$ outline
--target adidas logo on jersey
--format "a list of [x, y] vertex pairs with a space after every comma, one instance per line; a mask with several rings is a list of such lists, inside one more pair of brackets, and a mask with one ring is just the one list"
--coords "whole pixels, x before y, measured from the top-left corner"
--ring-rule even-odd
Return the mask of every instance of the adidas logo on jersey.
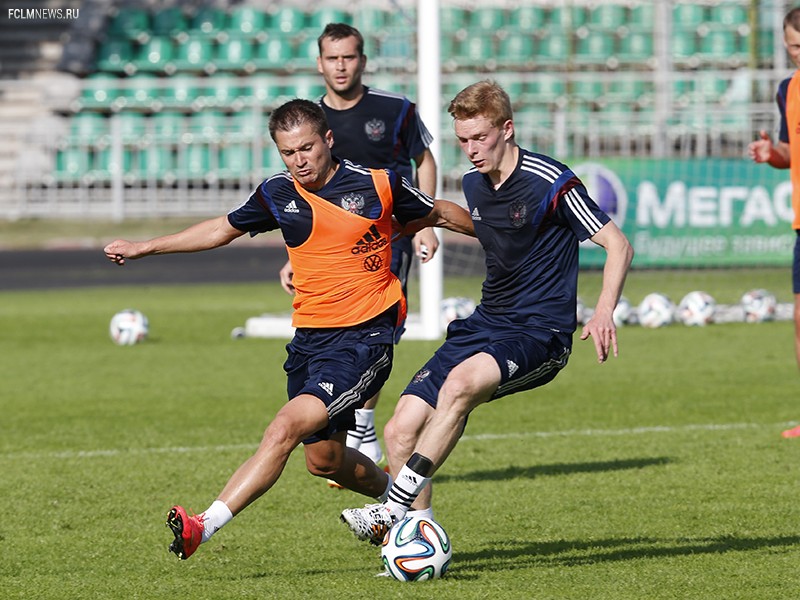
[[320, 382], [318, 385], [326, 392], [330, 395], [332, 396], [334, 387], [332, 383], [328, 382]]
[[351, 253], [355, 255], [360, 254], [365, 254], [377, 251], [385, 247], [389, 243], [387, 238], [382, 237], [376, 226], [372, 225], [351, 250]]
[[480, 221], [481, 217], [477, 207], [472, 211], [471, 217], [473, 221]]
[[300, 212], [296, 204], [295, 200], [293, 200], [284, 208], [283, 212], [288, 213], [298, 213]]

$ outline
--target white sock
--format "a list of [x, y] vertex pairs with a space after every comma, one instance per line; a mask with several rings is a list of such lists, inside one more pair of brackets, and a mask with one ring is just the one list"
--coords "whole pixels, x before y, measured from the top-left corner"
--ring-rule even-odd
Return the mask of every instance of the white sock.
[[388, 498], [384, 504], [388, 507], [396, 521], [402, 519], [419, 494], [430, 481], [430, 477], [424, 477], [410, 468], [406, 464], [402, 468], [394, 482], [389, 494]]
[[219, 500], [215, 500], [212, 504], [203, 514], [204, 526], [201, 543], [207, 542], [215, 533], [232, 519], [233, 515], [225, 503]]
[[429, 508], [416, 510], [411, 510], [406, 513], [406, 517], [421, 518], [430, 520], [434, 520], [434, 517], [432, 507], [427, 507]]

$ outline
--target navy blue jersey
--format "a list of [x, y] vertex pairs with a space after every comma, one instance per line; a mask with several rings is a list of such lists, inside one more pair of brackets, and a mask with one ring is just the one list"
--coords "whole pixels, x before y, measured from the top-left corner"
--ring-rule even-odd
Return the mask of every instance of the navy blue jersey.
[[326, 105], [323, 98], [320, 102], [334, 136], [333, 153], [354, 163], [373, 168], [388, 168], [413, 182], [412, 158], [422, 154], [432, 141], [432, 137], [417, 113], [415, 104], [401, 95], [364, 86], [364, 95], [356, 105], [346, 110], [336, 110]]
[[473, 169], [464, 174], [462, 185], [478, 238], [486, 253], [486, 277], [482, 289], [481, 310], [506, 322], [522, 324], [528, 327], [572, 334], [576, 327], [576, 308], [579, 243], [597, 233], [610, 219], [589, 196], [584, 186], [571, 170], [554, 159], [519, 148], [518, 165], [497, 191], [488, 177]]
[[[313, 212], [307, 201], [300, 196], [294, 186], [294, 181], [287, 170], [262, 182], [243, 205], [227, 214], [232, 227], [255, 235], [280, 228], [287, 246], [297, 247], [307, 240], [313, 225]], [[373, 219], [381, 214], [381, 203], [368, 170], [344, 160], [339, 162], [339, 167], [329, 182], [314, 194], [345, 210]], [[393, 213], [401, 224], [426, 216], [432, 211], [433, 202], [428, 196], [415, 188], [393, 171], [387, 171], [391, 182], [393, 201]]]

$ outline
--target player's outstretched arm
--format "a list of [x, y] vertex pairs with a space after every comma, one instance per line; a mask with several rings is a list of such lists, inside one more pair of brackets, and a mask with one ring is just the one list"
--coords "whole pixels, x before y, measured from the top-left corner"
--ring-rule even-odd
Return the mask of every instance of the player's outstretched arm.
[[163, 236], [144, 241], [114, 240], [103, 249], [108, 259], [120, 265], [124, 264], [126, 259], [132, 260], [155, 254], [161, 254], [195, 252], [219, 247], [227, 244], [245, 233], [231, 226], [226, 215], [204, 221], [177, 233]]
[[584, 340], [591, 336], [594, 343], [598, 358], [598, 362], [603, 363], [608, 357], [610, 352], [618, 356], [616, 329], [613, 319], [613, 312], [622, 292], [626, 276], [634, 255], [633, 249], [626, 237], [613, 222], [609, 221], [605, 226], [592, 237], [592, 241], [604, 248], [607, 254], [603, 273], [603, 283], [601, 292], [593, 315], [583, 328], [580, 339]]
[[433, 208], [429, 214], [425, 217], [411, 221], [402, 228], [402, 235], [409, 235], [417, 232], [424, 228], [433, 226], [445, 228], [466, 235], [475, 236], [474, 226], [471, 219], [469, 212], [457, 204], [446, 200], [435, 199]]

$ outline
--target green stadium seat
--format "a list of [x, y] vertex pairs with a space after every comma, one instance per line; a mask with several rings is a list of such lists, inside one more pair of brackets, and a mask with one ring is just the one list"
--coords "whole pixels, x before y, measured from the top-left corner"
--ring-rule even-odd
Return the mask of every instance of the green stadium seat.
[[640, 29], [653, 30], [655, 21], [655, 7], [653, 2], [646, 0], [631, 6], [629, 16], [626, 24], [630, 27]]
[[305, 28], [306, 14], [301, 10], [291, 6], [282, 6], [271, 16], [270, 23], [271, 30], [286, 35], [293, 35]]
[[604, 94], [604, 87], [602, 82], [597, 79], [579, 79], [571, 82], [570, 87], [570, 96], [584, 102], [595, 102], [600, 100]]
[[391, 13], [387, 13], [384, 9], [368, 5], [360, 5], [353, 15], [353, 24], [365, 37], [369, 35], [378, 35], [385, 29], [388, 17]]
[[469, 16], [468, 26], [468, 31], [470, 35], [474, 33], [481, 35], [485, 35], [490, 32], [496, 33], [504, 29], [508, 24], [506, 11], [500, 7], [480, 6], [472, 10]]
[[270, 76], [262, 74], [257, 74], [248, 78], [242, 91], [242, 96], [243, 104], [247, 106], [256, 106], [261, 107], [271, 105], [279, 94], [278, 86], [274, 84], [273, 80]]
[[240, 143], [225, 144], [220, 147], [219, 154], [219, 163], [218, 176], [224, 180], [237, 179], [248, 176], [251, 170], [253, 162], [252, 145], [247, 143], [240, 142]]
[[241, 98], [243, 94], [241, 87], [236, 77], [225, 74], [217, 74], [207, 79], [207, 86], [205, 92], [206, 105], [218, 107], [225, 109], [230, 108], [237, 108], [244, 102]]
[[648, 92], [648, 85], [653, 86], [640, 79], [615, 77], [608, 85], [607, 95], [611, 100], [623, 102], [634, 103], [640, 100]]
[[122, 90], [122, 94], [117, 100], [116, 105], [127, 108], [151, 109], [159, 103], [162, 91], [158, 84], [159, 79], [155, 74], [149, 73], [138, 73], [123, 80], [125, 86]]
[[272, 34], [266, 41], [256, 44], [255, 51], [253, 59], [257, 69], [271, 71], [290, 70], [291, 62], [294, 57], [294, 48], [290, 37], [282, 35], [278, 35]]
[[200, 89], [197, 85], [195, 78], [185, 75], [169, 77], [167, 86], [164, 90], [162, 97], [165, 107], [170, 108], [188, 108], [200, 97], [201, 93]]
[[243, 5], [239, 5], [231, 9], [229, 18], [228, 29], [228, 33], [233, 36], [235, 35], [248, 37], [265, 36], [266, 32], [268, 19], [265, 12], [253, 6]]
[[488, 32], [482, 34], [473, 31], [458, 46], [457, 54], [453, 58], [458, 62], [460, 67], [476, 68], [482, 70], [492, 71], [496, 69], [497, 63], [497, 55], [494, 44], [494, 36]]
[[547, 23], [557, 30], [560, 29], [564, 30], [575, 29], [586, 24], [587, 18], [584, 6], [569, 3], [565, 4], [559, 4], [551, 7], [549, 13]]
[[442, 5], [440, 8], [440, 26], [443, 35], [459, 34], [465, 36], [469, 26], [470, 18], [470, 11], [461, 7], [449, 5]]
[[690, 30], [674, 29], [672, 35], [670, 47], [673, 58], [679, 61], [685, 60], [694, 57], [697, 51], [697, 44], [695, 30]]
[[165, 73], [170, 74], [177, 70], [173, 61], [174, 55], [174, 46], [171, 38], [161, 37], [152, 37], [148, 42], [140, 46], [137, 56], [132, 63], [137, 71]]
[[70, 120], [70, 139], [71, 143], [94, 143], [100, 140], [104, 136], [108, 135], [109, 131], [108, 121], [104, 115], [100, 113], [87, 111], [74, 114]]
[[327, 24], [332, 23], [352, 23], [352, 18], [350, 13], [338, 8], [321, 6], [311, 11], [308, 17], [308, 21], [305, 27], [309, 35], [315, 38], [319, 35]]
[[97, 68], [102, 71], [114, 73], [122, 73], [130, 70], [130, 65], [134, 55], [133, 45], [128, 39], [112, 38], [103, 42], [98, 49]]
[[516, 7], [511, 10], [509, 17], [509, 27], [529, 34], [541, 29], [545, 26], [546, 20], [546, 13], [544, 7], [526, 4], [525, 5]]
[[105, 108], [110, 107], [116, 98], [121, 95], [118, 88], [120, 80], [117, 76], [106, 72], [95, 72], [85, 79], [79, 100], [78, 105], [84, 108]]
[[316, 61], [319, 55], [319, 50], [317, 38], [308, 36], [297, 45], [295, 53], [295, 63], [298, 68], [307, 70], [316, 69]]
[[150, 37], [150, 18], [149, 14], [146, 10], [138, 8], [122, 8], [112, 19], [107, 30], [110, 38], [124, 38], [137, 41], [144, 44]]
[[595, 64], [606, 63], [609, 58], [613, 56], [615, 40], [613, 35], [607, 31], [593, 30], [588, 30], [585, 36], [577, 38], [575, 48], [575, 58], [577, 62], [587, 64]]
[[673, 5], [673, 23], [686, 29], [695, 28], [707, 21], [705, 12], [705, 8], [703, 5], [693, 1], [692, 2], [685, 1]]
[[176, 53], [173, 63], [177, 71], [188, 73], [206, 73], [213, 70], [213, 48], [210, 41], [202, 37], [193, 36], [188, 38], [177, 46]]
[[151, 29], [153, 35], [178, 39], [187, 35], [187, 31], [189, 27], [189, 22], [184, 12], [178, 7], [163, 7], [153, 12], [152, 21]]
[[251, 39], [243, 36], [236, 35], [231, 37], [217, 45], [216, 55], [213, 60], [214, 65], [218, 70], [227, 71], [251, 73], [255, 71], [256, 66], [253, 60], [253, 45]]
[[163, 180], [168, 182], [175, 178], [175, 154], [172, 148], [172, 144], [156, 141], [150, 141], [142, 146], [139, 150], [137, 160], [138, 172], [137, 174], [139, 178], [159, 181]]
[[569, 56], [569, 41], [566, 36], [560, 35], [548, 35], [540, 39], [537, 39], [537, 44], [536, 57], [538, 62], [548, 64], [556, 64], [561, 63], [567, 60]]
[[622, 27], [627, 21], [626, 7], [620, 3], [612, 2], [599, 3], [589, 10], [587, 24], [592, 27], [611, 30]]
[[54, 177], [59, 181], [64, 181], [77, 180], [86, 175], [90, 169], [91, 154], [87, 147], [68, 146], [57, 151], [56, 156]]
[[158, 140], [176, 142], [186, 130], [186, 121], [187, 117], [181, 112], [172, 110], [167, 110], [154, 114], [150, 119], [148, 123], [149, 131], [154, 139]]
[[223, 112], [216, 110], [203, 110], [192, 115], [189, 122], [189, 128], [191, 133], [198, 135], [206, 139], [219, 139], [226, 132], [227, 126], [226, 117]]
[[266, 131], [268, 119], [261, 110], [248, 109], [230, 114], [230, 138], [237, 139], [251, 140], [258, 135]]
[[708, 21], [716, 25], [721, 25], [730, 28], [735, 28], [748, 25], [748, 18], [747, 5], [741, 2], [723, 1], [717, 4], [712, 4], [709, 8], [709, 12]]
[[700, 38], [700, 55], [705, 60], [713, 62], [726, 62], [734, 60], [737, 52], [736, 35], [734, 31], [726, 29], [721, 29], [713, 28]]
[[617, 57], [620, 61], [628, 63], [644, 63], [654, 58], [654, 49], [652, 31], [629, 31], [619, 39], [619, 43]]
[[529, 94], [534, 98], [538, 98], [546, 102], [553, 102], [565, 96], [566, 92], [566, 85], [563, 79], [560, 75], [547, 73], [537, 73], [528, 85]]
[[520, 68], [524, 69], [534, 66], [536, 61], [536, 57], [534, 47], [534, 39], [531, 33], [520, 31], [510, 31], [499, 41], [497, 57], [498, 67]]
[[697, 78], [694, 83], [694, 96], [705, 101], [718, 102], [724, 96], [728, 89], [730, 83], [727, 79], [714, 76], [705, 73], [703, 76]]
[[189, 31], [191, 35], [199, 35], [211, 37], [219, 34], [227, 28], [227, 13], [223, 10], [209, 6], [198, 8], [191, 20]]
[[191, 142], [193, 143], [182, 144], [178, 146], [176, 160], [176, 166], [177, 176], [182, 179], [197, 180], [208, 180], [211, 173], [211, 149], [208, 144], [199, 142]]
[[394, 32], [387, 35], [381, 42], [377, 58], [380, 64], [384, 66], [398, 68], [407, 66], [409, 62], [415, 60], [416, 56], [413, 36], [407, 32]]
[[287, 95], [294, 97], [315, 100], [321, 97], [326, 91], [324, 84], [320, 82], [320, 77], [296, 77], [293, 82], [292, 86], [287, 90]]
[[127, 179], [132, 175], [133, 154], [130, 148], [123, 147], [120, 156], [120, 162], [115, 162], [115, 157], [113, 148], [109, 146], [96, 149], [92, 154], [91, 169], [89, 176], [94, 181], [109, 181], [115, 174], [120, 173]]
[[136, 111], [123, 111], [112, 116], [109, 124], [111, 136], [114, 134], [114, 124], [118, 123], [119, 129], [123, 142], [130, 143], [139, 141], [144, 135], [147, 129], [146, 117], [143, 113]]

